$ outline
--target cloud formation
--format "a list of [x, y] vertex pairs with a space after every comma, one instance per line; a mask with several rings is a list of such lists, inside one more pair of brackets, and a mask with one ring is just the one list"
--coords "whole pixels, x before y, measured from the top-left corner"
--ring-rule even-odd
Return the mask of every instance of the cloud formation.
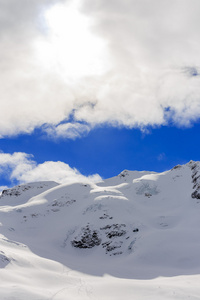
[[[1, 27], [0, 38], [0, 75], [1, 85], [0, 89], [1, 99], [0, 137], [32, 132], [37, 127], [42, 127], [47, 134], [52, 137], [59, 136], [66, 138], [79, 138], [97, 125], [106, 123], [113, 126], [140, 127], [159, 125], [166, 125], [170, 119], [178, 126], [187, 126], [200, 118], [200, 58], [199, 54], [200, 40], [199, 30], [200, 26], [199, 12], [200, 8], [200, 0], [152, 0], [120, 0], [112, 1], [98, 0], [94, 1], [90, 0], [79, 1], [75, 0], [42, 0], [28, 1], [0, 0], [0, 23]], [[76, 22], [65, 23], [64, 13], [60, 18], [59, 25], [55, 32], [45, 16], [50, 9], [61, 7], [66, 13], [71, 9], [69, 5], [78, 10], [79, 4], [79, 11], [75, 18]], [[102, 56], [97, 55], [96, 50], [90, 46], [97, 43], [98, 38], [102, 43]], [[83, 32], [87, 38], [86, 46], [81, 48], [81, 34], [85, 23], [87, 25]], [[77, 43], [73, 44], [73, 32], [75, 32], [74, 39]], [[88, 63], [80, 66], [82, 60]], [[99, 72], [99, 65], [105, 66]], [[58, 22], [54, 17], [54, 24]], [[60, 36], [58, 30], [63, 31]], [[65, 51], [60, 51], [63, 46]]]
[[91, 128], [89, 125], [76, 122], [77, 123], [67, 123], [56, 125], [58, 126], [49, 125], [45, 128], [42, 129], [47, 133], [48, 137], [53, 138], [58, 138], [58, 137], [70, 139], [75, 139], [82, 136], [87, 135]]
[[72, 168], [67, 164], [63, 162], [57, 161], [58, 162], [51, 161], [47, 161], [41, 164], [37, 164], [32, 155], [26, 153], [20, 152], [16, 152], [12, 154], [6, 153], [0, 153], [0, 178], [2, 174], [2, 176], [12, 183], [10, 185], [16, 184], [32, 182], [45, 181], [54, 181], [60, 183], [88, 182], [98, 182], [102, 180], [98, 174], [94, 174], [90, 176], [85, 176], [80, 173], [76, 168]]

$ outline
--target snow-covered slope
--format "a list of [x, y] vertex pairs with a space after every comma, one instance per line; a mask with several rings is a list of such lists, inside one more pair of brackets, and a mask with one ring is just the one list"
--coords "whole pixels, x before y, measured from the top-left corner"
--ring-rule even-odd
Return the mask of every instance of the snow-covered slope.
[[96, 184], [84, 184], [80, 183], [64, 185], [60, 185], [54, 182], [41, 182], [18, 186], [2, 192], [0, 200], [0, 299], [97, 299], [144, 299], [200, 299], [200, 289], [198, 284], [200, 276], [200, 163], [192, 161], [185, 165], [175, 167], [171, 170], [163, 173], [129, 171], [125, 170], [117, 176]]

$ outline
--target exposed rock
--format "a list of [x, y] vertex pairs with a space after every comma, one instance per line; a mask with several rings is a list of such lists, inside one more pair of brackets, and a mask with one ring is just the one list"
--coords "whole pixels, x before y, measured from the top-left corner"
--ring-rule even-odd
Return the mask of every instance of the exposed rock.
[[54, 200], [51, 205], [51, 206], [55, 206], [53, 207], [58, 206], [59, 207], [68, 206], [74, 203], [75, 202], [77, 201], [73, 199], [71, 200], [66, 201]]
[[192, 171], [192, 183], [194, 184], [193, 187], [194, 191], [191, 195], [192, 198], [196, 199], [200, 199], [200, 168], [198, 164], [192, 161], [189, 164]]
[[2, 193], [1, 197], [6, 196], [17, 196], [21, 195], [20, 191], [15, 188], [11, 188], [13, 189], [7, 189], [2, 191]]
[[86, 225], [88, 226], [82, 228], [81, 231], [80, 235], [74, 238], [75, 239], [71, 241], [72, 246], [78, 248], [92, 248], [101, 244], [101, 240], [98, 235], [98, 232], [95, 230], [90, 229], [89, 225]]
[[113, 219], [113, 217], [110, 217], [108, 214], [104, 213], [103, 216], [99, 217], [99, 219]]
[[196, 191], [194, 191], [191, 195], [192, 198], [200, 199], [200, 191], [199, 193], [196, 189]]
[[107, 231], [106, 232], [106, 236], [110, 239], [114, 237], [118, 237], [122, 236], [126, 234], [126, 231], [121, 228], [125, 228], [127, 226], [124, 224], [111, 224], [113, 225], [108, 225], [99, 229]]
[[114, 242], [110, 241], [111, 242], [106, 242], [102, 243], [102, 247], [106, 249], [106, 253], [110, 252], [116, 249], [121, 248], [121, 247], [123, 243], [122, 241], [116, 242], [115, 240]]
[[150, 193], [145, 193], [145, 196], [149, 198], [153, 195]]
[[124, 177], [129, 176], [129, 171], [127, 170], [122, 171], [118, 176], [121, 178]]
[[10, 261], [11, 260], [7, 257], [3, 251], [0, 251], [0, 268], [2, 268], [6, 266]]
[[177, 165], [171, 169], [171, 171], [176, 170], [182, 168], [182, 166], [181, 165]]

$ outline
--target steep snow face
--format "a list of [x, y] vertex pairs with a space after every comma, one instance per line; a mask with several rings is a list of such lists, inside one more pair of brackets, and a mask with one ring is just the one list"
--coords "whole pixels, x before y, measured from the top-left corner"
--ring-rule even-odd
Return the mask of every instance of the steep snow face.
[[[31, 288], [33, 299], [66, 299], [63, 292], [53, 298], [56, 293], [59, 283], [53, 284], [49, 296], [34, 290], [39, 269], [42, 277], [51, 282], [56, 275], [66, 279], [67, 274], [72, 270], [90, 275], [101, 276], [106, 273], [112, 276], [133, 279], [152, 279], [160, 276], [191, 275], [200, 274], [200, 263], [199, 259], [200, 245], [200, 202], [200, 163], [192, 161], [185, 165], [175, 167], [171, 170], [163, 173], [129, 171], [125, 170], [117, 176], [96, 184], [71, 184], [59, 185], [54, 182], [42, 182], [23, 185], [4, 191], [0, 197], [0, 265], [2, 282], [8, 284], [7, 279], [12, 272], [10, 280], [11, 284], [21, 286], [21, 279], [25, 280], [27, 286], [31, 286], [26, 277], [27, 272], [31, 273], [35, 281]], [[70, 277], [71, 285], [75, 284], [75, 278]], [[45, 283], [39, 287], [45, 290]], [[69, 299], [79, 299], [77, 295]], [[4, 290], [5, 300], [8, 295]], [[24, 299], [19, 295], [17, 299]]]

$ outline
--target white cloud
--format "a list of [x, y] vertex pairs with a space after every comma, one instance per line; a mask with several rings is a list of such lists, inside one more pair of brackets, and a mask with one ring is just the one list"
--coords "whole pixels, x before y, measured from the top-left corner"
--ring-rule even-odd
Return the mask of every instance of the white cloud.
[[25, 169], [23, 170], [26, 171], [27, 171], [35, 167], [36, 163], [32, 160], [32, 155], [20, 152], [16, 152], [12, 154], [0, 152], [0, 174], [1, 174], [6, 171], [11, 171], [17, 168]]
[[[85, 0], [80, 2], [82, 15], [73, 10], [75, 18], [65, 31], [63, 13], [60, 22], [53, 28], [59, 17], [54, 14], [54, 24], [45, 18], [45, 13], [52, 10], [53, 4], [62, 6], [63, 11], [78, 0], [62, 0], [8, 1], [0, 0], [0, 22], [1, 26], [0, 41], [0, 59], [1, 101], [0, 136], [13, 135], [23, 132], [31, 133], [36, 127], [41, 127], [52, 137], [59, 136], [66, 138], [75, 138], [85, 134], [96, 125], [106, 123], [116, 126], [138, 127], [143, 128], [148, 125], [156, 125], [167, 124], [169, 117], [179, 126], [187, 126], [200, 117], [200, 58], [199, 54], [200, 40], [200, 20], [199, 16], [200, 4], [199, 0], [139, 0], [118, 0], [114, 1], [96, 0]], [[74, 45], [72, 32], [76, 32]], [[73, 122], [68, 121], [70, 116], [74, 117]], [[87, 37], [83, 47], [83, 36]], [[95, 49], [101, 49], [101, 53], [97, 53]], [[59, 41], [55, 39], [55, 34], [59, 37]], [[90, 45], [99, 45], [94, 47]]]
[[58, 162], [51, 161], [47, 161], [41, 164], [37, 164], [33, 159], [33, 156], [25, 153], [17, 152], [12, 154], [4, 153], [0, 153], [0, 176], [5, 177], [12, 182], [18, 183], [22, 183], [42, 181], [55, 181], [59, 183], [89, 182], [96, 182], [101, 181], [101, 177], [97, 174], [94, 174], [90, 176], [85, 176], [80, 173], [76, 168], [72, 168], [67, 164], [63, 162], [57, 161]]
[[86, 125], [88, 124], [74, 123], [66, 123], [55, 126], [50, 126], [50, 125], [45, 129], [44, 129], [50, 138], [57, 138], [61, 137], [62, 138], [75, 139], [87, 134], [90, 130], [90, 126]]

